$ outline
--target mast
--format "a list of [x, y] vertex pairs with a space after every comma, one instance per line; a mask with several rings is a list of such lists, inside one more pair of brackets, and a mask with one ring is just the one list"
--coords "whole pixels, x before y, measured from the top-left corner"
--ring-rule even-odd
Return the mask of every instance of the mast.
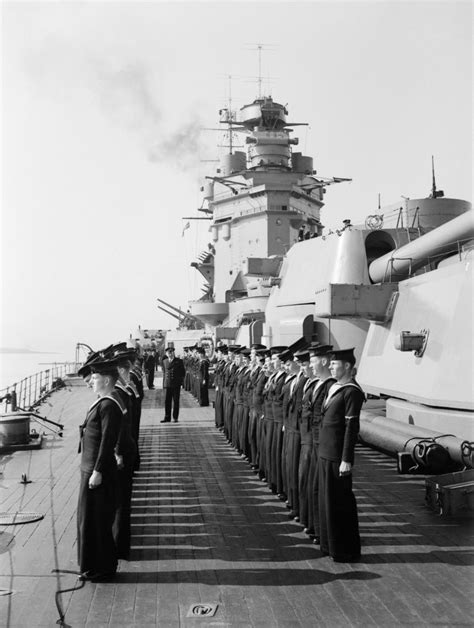
[[444, 196], [444, 192], [441, 190], [437, 190], [436, 186], [435, 173], [434, 161], [434, 157], [432, 154], [432, 183], [431, 198], [440, 198]]

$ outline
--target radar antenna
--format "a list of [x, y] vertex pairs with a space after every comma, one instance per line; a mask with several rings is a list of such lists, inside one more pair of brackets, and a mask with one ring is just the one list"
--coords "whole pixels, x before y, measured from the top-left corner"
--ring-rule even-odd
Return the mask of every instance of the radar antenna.
[[[276, 49], [276, 45], [272, 44], [254, 43], [256, 44], [246, 44], [249, 46], [248, 50], [256, 50], [258, 54], [258, 75], [256, 79], [258, 87], [258, 99], [262, 99], [262, 86], [263, 82], [262, 69], [262, 50], [274, 51]], [[267, 81], [271, 79], [271, 77], [267, 77]]]

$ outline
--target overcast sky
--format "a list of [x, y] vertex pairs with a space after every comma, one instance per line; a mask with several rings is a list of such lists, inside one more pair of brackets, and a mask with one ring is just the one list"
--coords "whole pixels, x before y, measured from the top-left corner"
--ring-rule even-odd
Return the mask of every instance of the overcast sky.
[[431, 187], [431, 155], [435, 154], [438, 186], [449, 196], [471, 200], [472, 171], [471, 152], [471, 2], [334, 2], [174, 2], [2, 3], [2, 335], [0, 345], [73, 353], [77, 340], [99, 347], [126, 338], [139, 324], [146, 328], [173, 328], [174, 321], [156, 309], [157, 296], [185, 309], [189, 299], [200, 297], [200, 275], [189, 266], [209, 240], [207, 221], [194, 221], [182, 238], [183, 216], [196, 215], [202, 199], [199, 189], [203, 175], [212, 174], [216, 164], [201, 161], [217, 158], [220, 134], [199, 129], [217, 126], [218, 109], [225, 106], [229, 91], [226, 76], [230, 74], [236, 108], [256, 98], [258, 63], [255, 43], [272, 44], [262, 55], [264, 91], [289, 108], [291, 121], [309, 122], [310, 128], [298, 128], [299, 150], [313, 157], [319, 175], [350, 177], [354, 181], [327, 189], [321, 222], [332, 227], [348, 216], [356, 223], [377, 210], [377, 193], [385, 204], [397, 202], [401, 196], [426, 197]]

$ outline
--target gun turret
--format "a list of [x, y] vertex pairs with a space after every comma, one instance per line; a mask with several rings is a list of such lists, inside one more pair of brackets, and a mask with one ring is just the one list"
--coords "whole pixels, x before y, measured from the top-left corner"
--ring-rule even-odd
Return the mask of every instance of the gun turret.
[[369, 267], [370, 280], [374, 283], [390, 281], [399, 281], [409, 276], [417, 270], [435, 259], [439, 260], [450, 253], [455, 253], [461, 244], [464, 244], [474, 237], [474, 213], [472, 210], [462, 214], [413, 241], [374, 260]]
[[203, 325], [199, 318], [188, 312], [184, 312], [184, 311], [168, 303], [161, 299], [157, 298], [158, 302], [164, 305], [172, 311], [170, 311], [159, 305], [158, 304], [158, 308], [179, 321], [180, 327], [199, 329], [203, 327]]

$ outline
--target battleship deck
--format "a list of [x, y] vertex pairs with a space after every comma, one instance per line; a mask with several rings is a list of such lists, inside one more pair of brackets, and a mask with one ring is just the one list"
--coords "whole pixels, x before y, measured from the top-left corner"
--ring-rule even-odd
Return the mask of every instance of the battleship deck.
[[[77, 430], [93, 395], [83, 387], [56, 392], [42, 413], [65, 424], [64, 438], [48, 435], [41, 450], [17, 452], [0, 457], [1, 513], [36, 512], [45, 516], [41, 521], [0, 527], [0, 625], [12, 627], [55, 626], [62, 611], [65, 625], [99, 628], [103, 626], [169, 627], [214, 626], [260, 627], [369, 626], [472, 626], [474, 567], [474, 531], [468, 521], [441, 518], [424, 507], [424, 476], [398, 476], [394, 460], [364, 447], [358, 446], [355, 479], [363, 548], [362, 561], [351, 564], [335, 563], [308, 540], [299, 524], [288, 519], [288, 511], [226, 442], [223, 434], [214, 427], [212, 408], [199, 408], [187, 392], [182, 394], [182, 408], [178, 424], [162, 424], [162, 391], [148, 391], [144, 401], [141, 432], [142, 463], [134, 483], [132, 519], [132, 560], [121, 562], [115, 582], [78, 584], [76, 574], [64, 572], [77, 570], [75, 513], [78, 484]], [[215, 615], [188, 615], [214, 603]], [[24, 473], [32, 483], [19, 483]]]

